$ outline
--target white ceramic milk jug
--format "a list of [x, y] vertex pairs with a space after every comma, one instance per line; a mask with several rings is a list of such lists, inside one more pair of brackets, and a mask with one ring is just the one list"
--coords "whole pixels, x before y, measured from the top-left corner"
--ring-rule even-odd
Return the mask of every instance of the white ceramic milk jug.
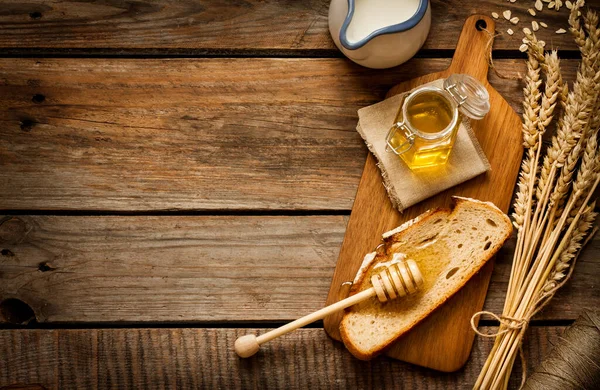
[[337, 47], [351, 60], [361, 65], [372, 68], [389, 68], [403, 63], [415, 55], [425, 41], [430, 28], [431, 19], [430, 2], [426, 0], [332, 0], [329, 9], [329, 27], [331, 35]]

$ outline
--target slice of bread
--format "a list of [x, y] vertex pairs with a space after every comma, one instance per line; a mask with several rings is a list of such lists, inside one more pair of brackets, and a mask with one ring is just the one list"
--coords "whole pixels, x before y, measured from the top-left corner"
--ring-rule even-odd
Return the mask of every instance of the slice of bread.
[[383, 235], [383, 244], [366, 256], [350, 291], [353, 294], [371, 287], [371, 275], [378, 272], [392, 260], [394, 254], [402, 253], [417, 263], [424, 278], [424, 285], [416, 294], [382, 303], [375, 297], [353, 306], [347, 310], [340, 325], [341, 336], [346, 347], [357, 359], [368, 360], [378, 355], [452, 296], [497, 252], [511, 235], [512, 227], [510, 220], [504, 213], [491, 203], [464, 198], [454, 197], [453, 209], [440, 209], [429, 211], [393, 230]]

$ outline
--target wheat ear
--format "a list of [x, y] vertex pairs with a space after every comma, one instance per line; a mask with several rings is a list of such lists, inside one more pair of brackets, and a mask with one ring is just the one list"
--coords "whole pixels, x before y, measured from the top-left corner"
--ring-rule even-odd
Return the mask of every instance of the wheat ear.
[[[548, 124], [540, 122], [540, 115], [542, 96], [540, 92], [540, 86], [542, 82], [540, 76], [541, 66], [545, 60], [541, 46], [534, 36], [530, 36], [527, 65], [525, 80], [523, 107], [523, 118], [522, 129], [524, 144], [526, 151], [522, 164], [517, 185], [518, 189], [515, 200], [513, 218], [513, 224], [519, 231], [528, 226], [531, 217], [532, 199], [531, 195], [537, 172], [539, 153], [541, 146], [541, 135]], [[522, 235], [518, 235], [516, 250], [520, 254], [523, 250], [523, 244]], [[511, 270], [511, 276], [510, 280], [514, 280], [514, 275], [518, 270], [518, 266], [513, 266]], [[547, 109], [554, 108], [551, 101], [547, 101]], [[554, 93], [549, 90], [549, 96], [546, 100], [553, 98]], [[509, 291], [515, 288], [513, 284], [509, 284]], [[552, 73], [553, 80], [558, 77]], [[542, 53], [540, 56], [540, 48]]]
[[565, 277], [571, 264], [571, 260], [574, 259], [577, 253], [581, 247], [585, 237], [592, 227], [597, 214], [594, 210], [596, 202], [592, 202], [583, 212], [581, 218], [573, 232], [570, 236], [568, 245], [562, 252], [542, 290], [545, 293], [549, 292], [557, 286]]

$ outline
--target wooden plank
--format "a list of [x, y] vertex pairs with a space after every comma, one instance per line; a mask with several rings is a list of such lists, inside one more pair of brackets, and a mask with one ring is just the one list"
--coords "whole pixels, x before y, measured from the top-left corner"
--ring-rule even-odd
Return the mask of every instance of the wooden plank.
[[[324, 303], [344, 226], [343, 217], [81, 217], [77, 218], [41, 217], [11, 219], [0, 225], [0, 243], [11, 255], [1, 257], [0, 300], [19, 298], [33, 308], [39, 321], [94, 321], [212, 321], [292, 318]], [[39, 263], [49, 268], [41, 273]]]
[[[315, 60], [269, 59], [138, 60], [62, 60], [0, 59], [0, 119], [4, 124], [0, 129], [0, 188], [0, 208], [140, 210], [161, 209], [350, 209], [367, 150], [355, 130], [357, 108], [381, 100], [387, 87], [403, 76], [400, 71], [376, 72], [336, 59]], [[446, 60], [423, 62], [424, 68], [436, 68]], [[45, 95], [44, 103], [35, 104], [31, 97], [37, 94]], [[26, 121], [35, 122], [34, 126], [23, 126]]]
[[[322, 329], [303, 329], [284, 336], [265, 345], [260, 353], [251, 359], [239, 359], [232, 350], [236, 338], [248, 332], [264, 332], [264, 329], [168, 329], [0, 330], [0, 387], [16, 384], [41, 384], [47, 389], [83, 388], [94, 389], [121, 388], [257, 388], [266, 389], [275, 388], [298, 389], [311, 388], [362, 389], [399, 388], [424, 389], [471, 389], [492, 345], [493, 339], [480, 338], [476, 341], [471, 357], [464, 369], [452, 374], [446, 374], [424, 369], [387, 358], [378, 358], [370, 362], [355, 360], [340, 344], [328, 338]], [[529, 329], [524, 348], [529, 366], [535, 366], [546, 355], [563, 332], [563, 327], [533, 327]], [[520, 368], [516, 367], [510, 389], [516, 388], [520, 377]], [[492, 332], [497, 328], [483, 327], [483, 331]]]
[[[347, 216], [252, 217], [248, 216], [144, 217], [86, 217], [22, 216], [0, 218], [0, 322], [21, 322], [31, 316], [10, 299], [18, 299], [31, 307], [40, 323], [64, 322], [165, 321], [169, 322], [284, 321], [294, 319], [320, 308], [324, 305], [344, 232]], [[600, 236], [596, 236], [584, 250], [572, 279], [537, 319], [575, 319], [583, 308], [600, 306], [600, 290], [596, 288], [600, 257]], [[515, 237], [499, 252], [484, 310], [501, 313], [510, 270]]]
[[[347, 210], [351, 209], [367, 151], [355, 128], [357, 109], [383, 99], [386, 90], [399, 81], [445, 69], [450, 61], [445, 59], [415, 59], [406, 65], [385, 71], [368, 70], [340, 59], [199, 59], [173, 60], [48, 59], [0, 59], [0, 209], [118, 210], [303, 209]], [[523, 88], [518, 81], [506, 81], [493, 76], [490, 81], [515, 108], [519, 108]], [[525, 70], [521, 60], [497, 60], [498, 71], [510, 74]], [[564, 61], [565, 77], [572, 80], [578, 61]]]
[[[330, 0], [316, 0], [299, 2], [292, 0], [246, 1], [242, 3], [235, 1], [208, 0], [201, 3], [191, 1], [173, 2], [165, 0], [153, 1], [144, 0], [131, 3], [114, 2], [92, 3], [76, 0], [47, 2], [40, 0], [31, 0], [26, 3], [0, 0], [0, 47], [7, 49], [23, 48], [50, 49], [45, 52], [75, 49], [92, 53], [112, 48], [127, 52], [155, 54], [158, 49], [181, 53], [227, 52], [233, 50], [248, 52], [263, 50], [290, 52], [302, 50], [323, 50], [334, 52], [335, 48], [328, 31], [328, 9]], [[553, 32], [560, 27], [567, 28], [568, 10], [564, 6], [560, 12], [545, 9], [536, 19], [527, 14], [527, 8], [533, 7], [533, 1], [507, 4], [499, 1], [433, 0], [432, 5], [432, 28], [424, 49], [454, 49], [462, 26], [467, 17], [475, 13], [490, 15], [492, 11], [500, 14], [507, 9], [522, 20], [517, 27], [503, 19], [499, 20], [498, 31], [504, 33], [496, 39], [495, 48], [517, 50], [522, 37], [521, 28], [530, 24], [532, 20], [545, 21], [550, 28], [538, 31], [539, 38], [561, 49], [576, 49], [573, 40], [568, 34], [558, 36]], [[509, 27], [518, 32], [511, 37], [505, 32]], [[587, 3], [597, 7], [600, 2], [594, 0]]]

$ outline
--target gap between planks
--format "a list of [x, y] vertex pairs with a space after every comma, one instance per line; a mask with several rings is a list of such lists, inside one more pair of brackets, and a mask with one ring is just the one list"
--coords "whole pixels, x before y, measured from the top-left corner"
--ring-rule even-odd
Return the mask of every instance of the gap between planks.
[[[280, 59], [307, 58], [321, 59], [328, 58], [345, 58], [343, 54], [337, 50], [255, 50], [183, 49], [112, 49], [108, 48], [90, 49], [81, 48], [71, 49], [23, 48], [0, 49], [0, 58], [40, 58], [123, 59], [190, 59], [213, 58], [276, 58]], [[411, 58], [431, 58], [450, 59], [454, 57], [455, 49], [440, 49], [434, 50], [422, 49]], [[519, 59], [526, 60], [526, 54], [517, 50], [492, 50], [492, 59]], [[559, 49], [558, 56], [562, 59], [581, 59], [580, 51]]]
[[[184, 322], [153, 322], [149, 321], [145, 322], [87, 322], [45, 323], [31, 322], [26, 325], [16, 325], [4, 323], [0, 323], [0, 330], [21, 330], [25, 331], [46, 330], [73, 330], [96, 329], [210, 329], [253, 329], [258, 327], [268, 329], [274, 329], [287, 324], [291, 321], [239, 321], [217, 322], [196, 322], [192, 321]], [[563, 327], [572, 325], [575, 320], [571, 319], [534, 319], [529, 322], [529, 327]], [[483, 319], [479, 320], [478, 327], [495, 327], [499, 326], [499, 322], [494, 320]], [[320, 320], [302, 327], [301, 329], [323, 329], [323, 321]]]

